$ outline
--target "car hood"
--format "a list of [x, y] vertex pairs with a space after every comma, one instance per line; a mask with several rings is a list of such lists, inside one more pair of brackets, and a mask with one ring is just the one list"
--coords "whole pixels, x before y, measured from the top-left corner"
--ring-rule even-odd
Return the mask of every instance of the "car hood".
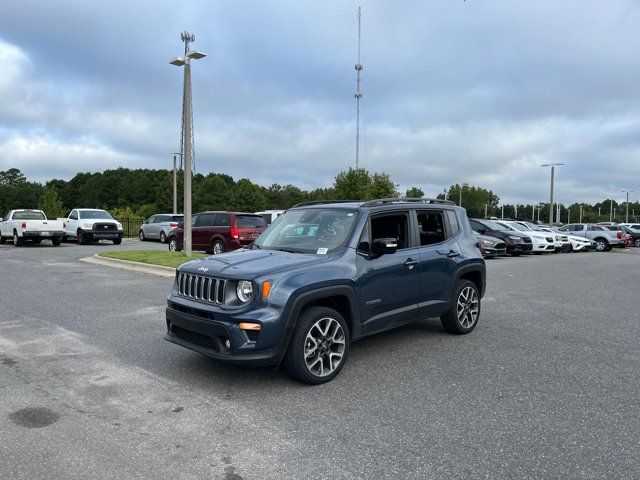
[[317, 264], [328, 260], [330, 255], [305, 254], [291, 253], [274, 250], [256, 250], [243, 249], [232, 252], [210, 256], [188, 262], [179, 267], [180, 271], [197, 274], [204, 274], [229, 278], [241, 278], [252, 279], [259, 276], [273, 274], [284, 270]]

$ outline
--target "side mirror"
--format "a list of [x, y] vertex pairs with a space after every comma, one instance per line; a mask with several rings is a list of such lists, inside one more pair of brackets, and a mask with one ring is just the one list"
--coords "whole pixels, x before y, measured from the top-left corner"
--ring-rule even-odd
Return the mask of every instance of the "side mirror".
[[487, 230], [483, 228], [482, 229], [478, 229], [477, 232], [483, 235], [486, 234]]
[[371, 252], [377, 256], [379, 256], [386, 254], [391, 254], [396, 253], [397, 249], [397, 240], [394, 238], [380, 238], [378, 239], [373, 239]]

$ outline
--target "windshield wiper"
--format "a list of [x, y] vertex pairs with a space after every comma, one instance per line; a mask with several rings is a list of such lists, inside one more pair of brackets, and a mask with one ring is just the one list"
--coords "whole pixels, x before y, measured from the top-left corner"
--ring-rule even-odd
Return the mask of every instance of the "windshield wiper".
[[273, 250], [281, 251], [289, 253], [305, 253], [303, 251], [288, 248], [274, 247], [269, 248]]

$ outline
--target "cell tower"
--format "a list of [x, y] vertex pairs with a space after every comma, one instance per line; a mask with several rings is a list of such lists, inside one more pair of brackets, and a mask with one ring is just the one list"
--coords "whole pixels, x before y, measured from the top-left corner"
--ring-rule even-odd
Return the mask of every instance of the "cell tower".
[[354, 96], [356, 100], [356, 154], [355, 158], [356, 164], [356, 168], [359, 168], [360, 126], [360, 101], [362, 97], [362, 94], [360, 90], [361, 74], [363, 67], [361, 63], [361, 8], [359, 5], [358, 10], [358, 48], [357, 63], [355, 64], [356, 76], [356, 92]]
[[[194, 142], [193, 119], [192, 98], [191, 91], [190, 76], [185, 81], [183, 88], [183, 106], [180, 145], [180, 152], [184, 154], [184, 144], [186, 138], [190, 138], [192, 165], [194, 171], [195, 169], [195, 155]], [[184, 50], [185, 58], [190, 50], [190, 44], [195, 42], [195, 35], [186, 31], [181, 33], [181, 39], [185, 45]], [[188, 137], [185, 127], [185, 116], [187, 111], [190, 116], [188, 124], [191, 131]], [[180, 169], [183, 169], [183, 163], [184, 155], [180, 155]], [[189, 84], [187, 86], [187, 80]]]

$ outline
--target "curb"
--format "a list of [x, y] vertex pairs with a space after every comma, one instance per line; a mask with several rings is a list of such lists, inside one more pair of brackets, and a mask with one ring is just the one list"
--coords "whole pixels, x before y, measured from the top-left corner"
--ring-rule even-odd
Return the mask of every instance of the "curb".
[[95, 256], [78, 259], [83, 262], [93, 264], [143, 273], [151, 274], [168, 278], [174, 278], [176, 269], [171, 267], [155, 265], [132, 261], [109, 258], [100, 256], [97, 253]]

